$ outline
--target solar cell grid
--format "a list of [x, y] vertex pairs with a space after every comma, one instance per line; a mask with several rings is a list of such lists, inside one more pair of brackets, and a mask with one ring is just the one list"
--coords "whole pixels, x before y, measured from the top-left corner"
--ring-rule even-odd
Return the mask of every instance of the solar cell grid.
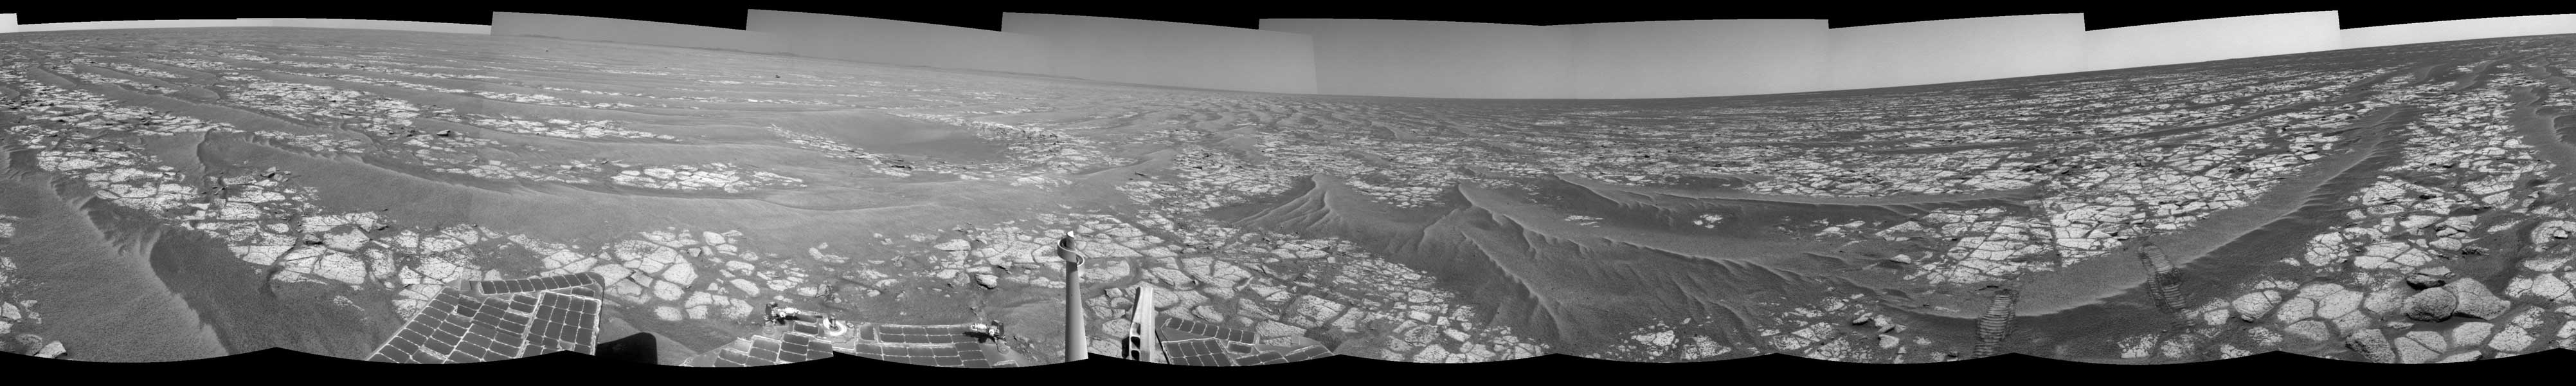
[[417, 345], [418, 343], [428, 339], [428, 334], [424, 331], [426, 324], [421, 322], [415, 318], [415, 320], [406, 324], [397, 334], [395, 338], [405, 341], [407, 343]]
[[569, 349], [571, 344], [578, 342], [578, 328], [568, 321], [559, 320], [555, 324], [554, 335], [550, 338], [564, 341], [567, 349]]
[[1172, 363], [1196, 366], [1219, 366], [1217, 359], [1226, 355], [1219, 347], [1215, 338], [1192, 338], [1191, 339], [1173, 340], [1162, 342], [1167, 357]]
[[460, 336], [453, 334], [434, 334], [428, 342], [424, 342], [424, 347], [429, 352], [435, 354], [443, 354], [453, 350]]
[[950, 343], [971, 342], [971, 338], [965, 335], [963, 329], [920, 326], [883, 326], [878, 332], [877, 340], [896, 343]]
[[428, 324], [440, 323], [452, 316], [452, 308], [442, 307], [433, 306], [425, 309], [415, 316], [414, 322]]
[[1291, 361], [1300, 361], [1320, 358], [1329, 355], [1329, 351], [1320, 346], [1308, 346], [1286, 354], [1286, 358]]
[[500, 335], [492, 335], [492, 350], [497, 350], [497, 353], [506, 353], [516, 358], [520, 355], [526, 355], [526, 347], [528, 347], [528, 337], [524, 335], [518, 335], [518, 332], [500, 332]]
[[923, 357], [896, 355], [884, 356], [875, 358], [882, 360], [898, 363], [917, 365], [929, 365]]
[[777, 358], [780, 347], [783, 342], [763, 336], [755, 336], [753, 339], [753, 353], [755, 358]]
[[[488, 335], [480, 331], [473, 331], [469, 330], [467, 333], [462, 335], [459, 341], [460, 346], [470, 345], [477, 346], [487, 346], [492, 342], [492, 338]], [[479, 326], [476, 328], [489, 328]]]
[[535, 337], [531, 337], [525, 344], [522, 349], [523, 355], [532, 356], [541, 355], [561, 350], [553, 340]]
[[475, 281], [469, 282], [468, 288], [476, 294], [485, 295], [511, 294], [544, 291], [564, 291], [574, 295], [587, 296], [595, 296], [595, 290], [586, 287], [606, 282], [603, 276], [586, 272], [578, 274], [507, 280]]
[[452, 292], [442, 291], [433, 297], [433, 302], [449, 305], [457, 304], [462, 302], [462, 296]]
[[461, 347], [458, 351], [451, 353], [447, 356], [451, 362], [458, 362], [462, 363], [479, 362], [484, 360], [478, 356], [473, 354], [472, 351], [466, 350]]
[[1207, 346], [1206, 349], [1217, 353], [1208, 359], [1218, 366], [1234, 366], [1239, 365], [1234, 361], [1235, 355], [1227, 351], [1224, 347], [1226, 343], [1219, 340], [1211, 340], [1201, 344]]
[[548, 331], [546, 322], [533, 320], [523, 338], [532, 346], [546, 346], [552, 342], [553, 338]]
[[721, 349], [719, 352], [719, 358], [737, 367], [750, 365], [755, 362], [749, 355], [740, 351], [731, 349]]
[[544, 338], [551, 342], [558, 350], [569, 349], [563, 342], [568, 335], [566, 326], [559, 321], [550, 321], [545, 324], [547, 328], [547, 334]]
[[[929, 355], [894, 355], [884, 359], [900, 363], [935, 366], [937, 362]], [[904, 350], [908, 352], [913, 350]], [[910, 354], [916, 353], [906, 353]]]
[[[569, 326], [559, 320], [553, 320], [545, 323], [546, 333], [545, 339], [556, 341], [570, 341], [571, 333]], [[564, 347], [566, 350], [570, 347]]]
[[[534, 307], [530, 305], [530, 310], [517, 312], [501, 312], [496, 315], [502, 319], [501, 323], [506, 324], [510, 324], [525, 325], [536, 316]], [[517, 307], [514, 301], [510, 307]], [[504, 308], [503, 310], [507, 311], [511, 308]]]
[[810, 359], [821, 359], [830, 357], [834, 351], [828, 341], [818, 340], [809, 341], [806, 351], [806, 357]]
[[555, 293], [545, 292], [541, 292], [537, 305], [535, 314], [541, 319], [553, 319], [553, 313], [560, 308], [560, 301]]
[[493, 314], [489, 313], [485, 313], [480, 315], [466, 326], [466, 333], [470, 335], [475, 334], [479, 334], [488, 336], [496, 332], [500, 324], [500, 318]]
[[536, 308], [536, 298], [523, 294], [518, 294], [511, 296], [512, 303], [510, 309], [520, 313], [526, 313], [533, 312]]
[[441, 322], [438, 326], [436, 332], [440, 334], [447, 334], [449, 333], [460, 334], [464, 333], [474, 320], [470, 317], [459, 315], [450, 315], [447, 319]]
[[1284, 356], [1275, 352], [1263, 352], [1256, 354], [1240, 358], [1238, 362], [1250, 365], [1260, 365], [1282, 363], [1286, 362]]
[[418, 345], [415, 341], [397, 336], [389, 340], [382, 348], [376, 351], [382, 353], [404, 352], [417, 349]]
[[526, 323], [519, 321], [505, 320], [497, 326], [496, 332], [493, 337], [498, 341], [515, 345], [524, 341], [526, 333]]
[[774, 355], [763, 355], [766, 354], [775, 354], [773, 353], [765, 353], [756, 350], [743, 353], [739, 359], [742, 363], [748, 366], [755, 366], [775, 364], [778, 363], [775, 359]]
[[549, 292], [541, 294], [538, 304], [539, 310], [534, 318], [546, 338], [557, 338], [560, 333], [555, 326], [564, 318], [564, 308], [565, 297], [559, 294]]
[[1163, 327], [1188, 333], [1198, 336], [1214, 338], [1237, 342], [1250, 343], [1257, 343], [1257, 335], [1247, 330], [1225, 327], [1202, 322], [1176, 318], [1158, 319], [1157, 323]]

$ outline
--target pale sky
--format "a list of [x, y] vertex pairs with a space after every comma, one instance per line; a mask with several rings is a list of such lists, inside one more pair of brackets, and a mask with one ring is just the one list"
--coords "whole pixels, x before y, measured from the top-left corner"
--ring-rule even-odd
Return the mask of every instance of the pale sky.
[[1959, 19], [1838, 28], [1831, 30], [1833, 38], [1824, 90], [1907, 86], [2076, 72], [2082, 70], [2085, 33], [2082, 14], [2050, 14]]
[[746, 30], [770, 33], [784, 37], [789, 50], [803, 56], [883, 63], [1039, 74], [1047, 73], [1047, 65], [1043, 40], [1034, 36], [971, 28], [893, 20], [783, 11], [749, 10]]
[[2420, 43], [2506, 37], [2576, 33], [2576, 14], [2562, 14], [2456, 20], [2348, 29], [2342, 31], [2344, 45], [2348, 48], [2374, 47]]
[[[1660, 98], [1741, 95], [1923, 85], [2453, 40], [2576, 33], [2576, 14], [2473, 19], [2340, 30], [2336, 11], [2232, 17], [2085, 31], [2082, 14], [1999, 16], [1826, 29], [1826, 20], [1719, 20], [1635, 22], [1548, 26], [1432, 21], [1345, 19], [1262, 19], [1258, 29], [1069, 15], [1004, 14], [1004, 31], [824, 14], [751, 10], [745, 30], [592, 17], [496, 12], [490, 33], [765, 52], [793, 52], [804, 56], [910, 65], [1043, 74], [1118, 82], [1243, 91], [1452, 98]], [[14, 27], [17, 31], [279, 25], [472, 33], [479, 27], [433, 23], [330, 19], [220, 19], [54, 23]], [[16, 14], [0, 14], [0, 33], [16, 25]]]
[[1805, 92], [1821, 86], [1829, 45], [1827, 20], [1809, 19], [1805, 20], [1701, 20], [1582, 24], [1565, 26], [1575, 45], [1572, 85], [1576, 99], [1666, 98]]
[[2208, 19], [2095, 30], [2087, 33], [2085, 70], [2089, 71], [2129, 68], [2336, 50], [2342, 48], [2338, 12], [2324, 11]]
[[537, 35], [579, 40], [609, 41], [681, 47], [726, 49], [750, 52], [770, 53], [785, 52], [781, 41], [768, 33], [680, 24], [593, 17], [526, 13], [494, 12], [493, 35]]
[[287, 18], [241, 18], [245, 20], [264, 20], [275, 26], [287, 27], [334, 28], [390, 30], [455, 33], [489, 34], [491, 27], [485, 25], [383, 20], [337, 19]]
[[1040, 37], [1047, 42], [1047, 61], [1053, 75], [1106, 81], [1229, 90], [1307, 94], [1317, 93], [1313, 38], [1300, 34], [1172, 22], [1065, 15], [1005, 13], [1002, 31]]
[[1562, 27], [1428, 21], [1336, 19], [1262, 19], [1259, 29], [1307, 34], [1314, 37], [1317, 87], [1322, 94], [1387, 96], [1556, 99], [1573, 97], [1569, 82], [1573, 55], [1572, 38]]
[[210, 27], [254, 27], [271, 26], [268, 22], [259, 20], [217, 19], [188, 19], [184, 20], [140, 20], [52, 23], [18, 25], [18, 32], [30, 32], [107, 29], [179, 28]]

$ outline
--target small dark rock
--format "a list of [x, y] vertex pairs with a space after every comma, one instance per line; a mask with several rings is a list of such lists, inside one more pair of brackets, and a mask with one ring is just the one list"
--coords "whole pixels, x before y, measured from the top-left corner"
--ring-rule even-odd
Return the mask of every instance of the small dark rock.
[[2421, 268], [2407, 278], [2407, 283], [2410, 287], [2420, 290], [2443, 286], [2454, 276], [2452, 271], [2447, 267], [2436, 266]]
[[2510, 302], [2499, 297], [2481, 283], [2473, 279], [2464, 279], [2443, 288], [2449, 290], [2456, 296], [2456, 312], [2486, 320], [2495, 320], [2512, 307]]
[[2413, 289], [2422, 290], [2432, 288], [2440, 287], [2447, 283], [2445, 280], [2435, 276], [2419, 273], [2410, 275], [2405, 282]]
[[2435, 287], [2415, 294], [2404, 301], [2402, 311], [2407, 318], [2418, 321], [2431, 322], [2439, 322], [2447, 319], [2458, 311], [2458, 297], [2449, 289], [2445, 287]]
[[2345, 342], [2346, 347], [2360, 354], [2370, 362], [2381, 363], [2396, 363], [2398, 358], [2390, 341], [2380, 332], [2376, 329], [2360, 331], [2348, 337]]

